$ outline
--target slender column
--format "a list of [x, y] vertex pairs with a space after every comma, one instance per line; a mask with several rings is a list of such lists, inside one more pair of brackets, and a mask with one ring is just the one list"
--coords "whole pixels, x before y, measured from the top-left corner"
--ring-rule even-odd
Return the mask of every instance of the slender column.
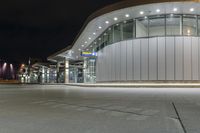
[[57, 62], [56, 71], [57, 74], [56, 78], [56, 82], [59, 83], [59, 72], [60, 64], [61, 63]]
[[65, 83], [69, 83], [69, 60], [65, 59], [64, 65], [65, 63], [64, 74], [64, 79]]
[[84, 83], [86, 83], [88, 82], [87, 75], [87, 61], [88, 60], [84, 59], [83, 70], [83, 75], [84, 81], [83, 79]]

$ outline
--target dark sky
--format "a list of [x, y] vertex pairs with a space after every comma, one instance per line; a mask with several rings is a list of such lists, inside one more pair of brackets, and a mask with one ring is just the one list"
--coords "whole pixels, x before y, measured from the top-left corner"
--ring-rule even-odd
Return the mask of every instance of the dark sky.
[[9, 61], [7, 62], [22, 63], [22, 62], [26, 63], [29, 57], [46, 59], [46, 57], [63, 48], [72, 43], [75, 37], [78, 33], [84, 22], [89, 15], [95, 11], [107, 5], [120, 1], [121, 0], [0, 0], [0, 5], [0, 58]]

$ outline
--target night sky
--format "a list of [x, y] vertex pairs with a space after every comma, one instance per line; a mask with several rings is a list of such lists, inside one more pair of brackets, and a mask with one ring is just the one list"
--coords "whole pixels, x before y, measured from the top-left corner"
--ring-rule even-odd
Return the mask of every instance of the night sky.
[[57, 51], [62, 49], [71, 44], [80, 30], [83, 24], [87, 17], [97, 10], [107, 5], [120, 1], [121, 0], [1, 0], [0, 3], [0, 59], [16, 64], [23, 63], [27, 63], [29, 57], [34, 58], [39, 58], [44, 60], [50, 55]]

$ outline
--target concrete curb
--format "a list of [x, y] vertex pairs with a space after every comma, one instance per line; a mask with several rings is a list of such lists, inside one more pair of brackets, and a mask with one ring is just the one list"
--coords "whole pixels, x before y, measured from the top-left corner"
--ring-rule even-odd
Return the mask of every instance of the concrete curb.
[[135, 88], [200, 88], [200, 83], [171, 83], [169, 84], [170, 83], [163, 84], [165, 83], [159, 84], [161, 83], [153, 84], [142, 83], [140, 84], [137, 83], [133, 84], [118, 84], [120, 83], [116, 84], [73, 84], [75, 83], [71, 84], [63, 84], [65, 83], [61, 84], [60, 83], [58, 84], [41, 84], [44, 85], [63, 85], [70, 86], [85, 87], [116, 87], [121, 88], [123, 87], [128, 88], [132, 88], [130, 87]]

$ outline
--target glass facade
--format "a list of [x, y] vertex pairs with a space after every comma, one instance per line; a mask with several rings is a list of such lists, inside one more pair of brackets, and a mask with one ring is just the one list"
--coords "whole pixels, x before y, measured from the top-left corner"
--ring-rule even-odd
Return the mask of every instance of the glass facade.
[[96, 59], [94, 58], [88, 58], [85, 60], [85, 64], [84, 69], [85, 67], [84, 74], [84, 82], [87, 83], [95, 83], [96, 79]]
[[87, 49], [88, 49], [93, 52], [96, 52], [102, 49], [106, 46], [123, 40], [127, 40], [135, 38], [151, 37], [160, 36], [200, 36], [200, 16], [194, 15], [173, 14], [166, 14], [162, 15], [154, 15], [146, 17], [137, 18], [124, 21], [113, 25], [109, 27], [92, 43], [91, 44]]

